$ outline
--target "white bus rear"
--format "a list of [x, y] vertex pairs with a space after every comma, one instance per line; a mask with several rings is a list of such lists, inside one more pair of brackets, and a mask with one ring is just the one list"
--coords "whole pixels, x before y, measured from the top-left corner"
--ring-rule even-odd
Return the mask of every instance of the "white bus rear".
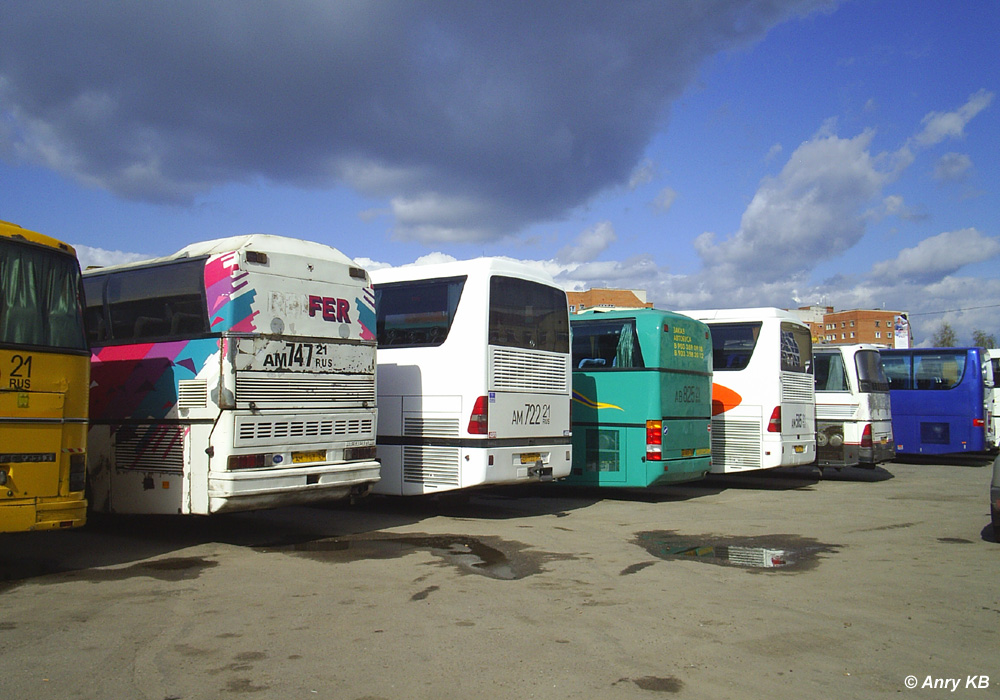
[[378, 360], [378, 455], [382, 465], [381, 479], [373, 492], [391, 495], [428, 494], [483, 485], [545, 480], [568, 476], [571, 467], [569, 318], [565, 292], [543, 273], [527, 265], [503, 259], [482, 259], [431, 265], [415, 265], [372, 271], [377, 306]]
[[713, 342], [712, 474], [811, 464], [816, 459], [815, 412], [815, 392], [811, 364], [812, 349], [810, 329], [792, 314], [776, 308], [749, 308], [742, 309], [678, 311], [710, 325]]
[[818, 466], [839, 468], [854, 466], [872, 468], [895, 457], [895, 444], [893, 439], [888, 381], [882, 368], [878, 347], [874, 345], [856, 344], [840, 346], [833, 345], [816, 348], [813, 353], [813, 368], [816, 386], [817, 453]]
[[88, 438], [91, 504], [104, 512], [204, 514], [271, 507], [366, 494], [379, 475], [374, 443], [376, 418], [374, 299], [366, 271], [335, 249], [320, 244], [274, 236], [254, 235], [197, 243], [165, 258], [89, 271], [83, 276], [87, 297], [86, 317], [92, 352], [91, 425]]

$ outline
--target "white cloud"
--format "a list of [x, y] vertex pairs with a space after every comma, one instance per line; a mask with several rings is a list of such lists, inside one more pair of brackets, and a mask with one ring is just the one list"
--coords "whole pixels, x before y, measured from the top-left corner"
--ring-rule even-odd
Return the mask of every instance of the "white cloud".
[[965, 104], [953, 112], [932, 112], [926, 115], [922, 121], [924, 129], [914, 137], [915, 142], [923, 146], [929, 146], [937, 144], [948, 138], [960, 138], [964, 136], [964, 129], [968, 122], [992, 102], [995, 93], [982, 89], [973, 94]]
[[658, 194], [653, 203], [654, 208], [664, 213], [670, 210], [677, 197], [676, 191], [669, 187], [665, 187]]
[[853, 246], [864, 235], [863, 209], [878, 194], [890, 176], [878, 169], [868, 149], [874, 134], [869, 130], [849, 139], [826, 134], [829, 124], [815, 138], [800, 145], [791, 156], [778, 176], [765, 178], [742, 216], [740, 229], [732, 236], [718, 243], [713, 234], [701, 234], [693, 244], [707, 267], [725, 271], [727, 275], [751, 275], [759, 282], [773, 282], [807, 271], [820, 261], [839, 254]]
[[556, 259], [564, 263], [583, 263], [593, 260], [610, 246], [618, 238], [610, 222], [604, 221], [581, 233], [577, 238], [574, 244], [563, 248], [557, 255]]
[[876, 278], [895, 279], [908, 279], [918, 281], [931, 281], [954, 273], [966, 265], [991, 259], [1000, 255], [1000, 238], [985, 236], [973, 227], [959, 230], [942, 233], [925, 239], [914, 247], [903, 249], [893, 260], [880, 262], [873, 266], [872, 273]]
[[649, 159], [645, 159], [637, 166], [630, 176], [627, 189], [634, 190], [642, 185], [647, 184], [652, 181], [655, 175], [655, 167], [653, 162]]
[[950, 152], [940, 157], [935, 165], [934, 172], [934, 178], [940, 181], [947, 182], [960, 182], [965, 180], [972, 167], [972, 162], [970, 157], [965, 154]]
[[89, 267], [103, 267], [139, 261], [149, 259], [156, 256], [118, 250], [109, 250], [82, 245], [74, 244], [81, 267], [84, 271]]

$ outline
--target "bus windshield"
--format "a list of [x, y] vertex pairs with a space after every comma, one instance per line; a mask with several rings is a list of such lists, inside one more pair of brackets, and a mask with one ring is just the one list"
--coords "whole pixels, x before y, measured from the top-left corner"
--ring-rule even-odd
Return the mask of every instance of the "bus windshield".
[[565, 294], [557, 288], [526, 280], [498, 275], [491, 277], [489, 311], [489, 344], [503, 346], [562, 353], [569, 352], [569, 324]]
[[80, 351], [86, 351], [87, 347], [80, 307], [81, 293], [81, 277], [75, 258], [67, 254], [30, 245], [16, 245], [13, 241], [0, 239], [0, 289], [5, 290], [0, 300], [0, 343]]

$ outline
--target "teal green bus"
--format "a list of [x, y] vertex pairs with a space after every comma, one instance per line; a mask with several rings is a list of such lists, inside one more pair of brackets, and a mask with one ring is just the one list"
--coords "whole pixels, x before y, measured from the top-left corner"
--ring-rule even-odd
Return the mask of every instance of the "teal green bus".
[[678, 483], [703, 478], [711, 469], [712, 343], [708, 325], [677, 313], [655, 309], [635, 309], [610, 311], [590, 311], [571, 316], [573, 384], [572, 416], [573, 450], [571, 474], [561, 483], [595, 486], [642, 487]]

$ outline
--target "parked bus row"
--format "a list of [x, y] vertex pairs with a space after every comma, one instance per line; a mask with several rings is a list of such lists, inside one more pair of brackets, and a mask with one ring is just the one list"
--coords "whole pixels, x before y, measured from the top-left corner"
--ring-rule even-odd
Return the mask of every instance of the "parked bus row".
[[[889, 389], [895, 389], [874, 346], [812, 348], [809, 329], [788, 312], [770, 308], [672, 312], [654, 309], [569, 314], [565, 294], [549, 276], [521, 263], [495, 258], [367, 272], [337, 250], [317, 243], [261, 234], [195, 243], [167, 257], [85, 271], [82, 276], [70, 246], [5, 223], [0, 240], [0, 409], [5, 438], [0, 446], [1, 531], [80, 526], [89, 508], [112, 513], [210, 514], [378, 494], [408, 496], [493, 484], [556, 480], [579, 485], [642, 487], [780, 466], [873, 467], [910, 444], [891, 435]], [[952, 363], [951, 383], [964, 387]], [[903, 371], [891, 360], [893, 378]]]

